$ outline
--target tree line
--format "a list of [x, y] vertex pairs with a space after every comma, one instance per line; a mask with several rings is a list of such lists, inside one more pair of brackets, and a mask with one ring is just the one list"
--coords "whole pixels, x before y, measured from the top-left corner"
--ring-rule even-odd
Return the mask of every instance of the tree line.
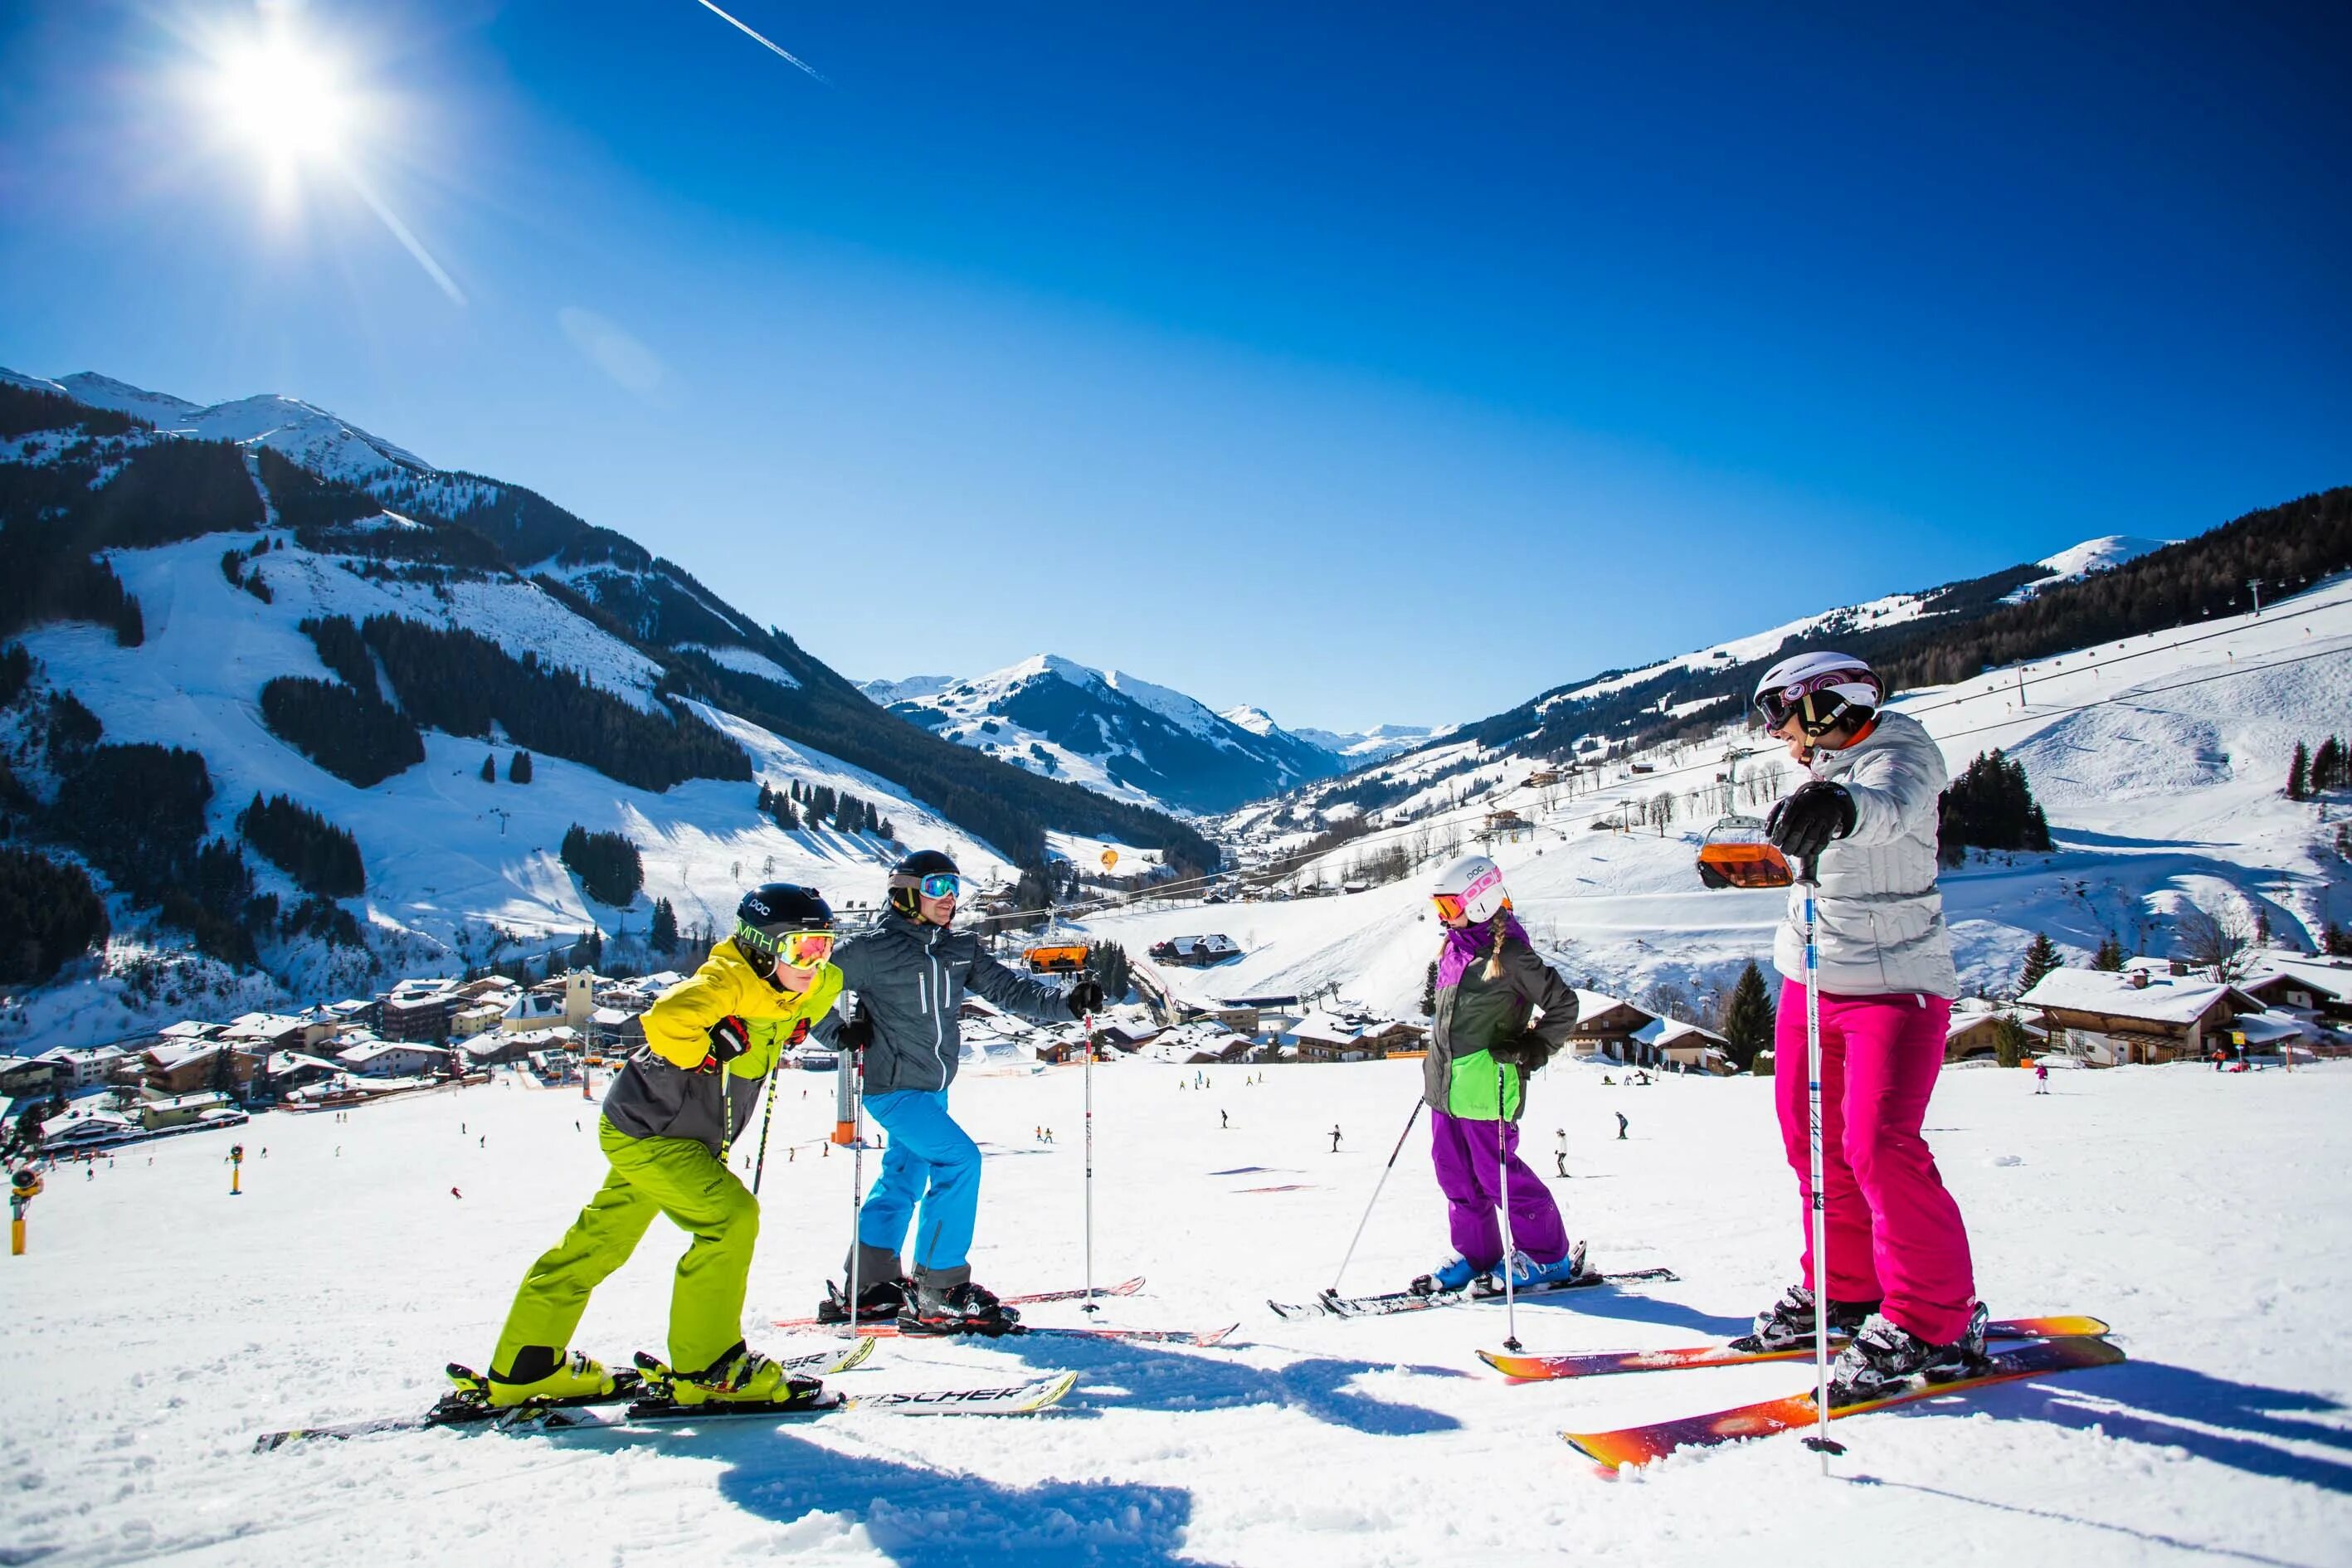
[[588, 830], [575, 823], [568, 828], [562, 842], [561, 859], [566, 868], [581, 878], [585, 891], [595, 900], [621, 909], [630, 905], [644, 884], [641, 853], [630, 839], [622, 834]]
[[354, 897], [365, 891], [363, 860], [353, 835], [283, 795], [265, 798], [257, 793], [237, 820], [238, 830], [257, 851], [289, 875], [307, 892], [331, 898]]
[[2316, 795], [2352, 788], [2352, 754], [2343, 739], [2332, 735], [2323, 740], [2315, 750], [2298, 739], [2291, 756], [2285, 793], [2288, 800], [2306, 801]]

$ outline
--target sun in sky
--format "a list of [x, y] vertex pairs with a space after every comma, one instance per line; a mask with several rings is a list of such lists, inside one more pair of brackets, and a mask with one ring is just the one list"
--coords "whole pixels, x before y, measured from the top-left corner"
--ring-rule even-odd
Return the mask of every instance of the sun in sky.
[[219, 153], [257, 175], [269, 211], [288, 222], [300, 210], [306, 183], [331, 181], [355, 194], [451, 301], [462, 305], [466, 297], [457, 283], [380, 193], [367, 168], [372, 138], [382, 131], [373, 94], [345, 52], [302, 26], [299, 6], [289, 0], [264, 0], [250, 13], [189, 40], [194, 61], [189, 83]]

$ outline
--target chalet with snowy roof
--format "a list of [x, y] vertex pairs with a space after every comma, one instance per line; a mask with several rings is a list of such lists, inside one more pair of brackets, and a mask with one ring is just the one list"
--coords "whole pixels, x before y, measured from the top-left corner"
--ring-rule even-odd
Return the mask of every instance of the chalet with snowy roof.
[[2264, 967], [2267, 972], [2242, 982], [2240, 988], [2263, 1002], [2268, 1008], [2288, 1011], [2317, 1020], [2352, 1024], [2352, 961], [2314, 962], [2274, 961]]
[[57, 1047], [39, 1054], [34, 1060], [54, 1063], [64, 1070], [68, 1079], [62, 1087], [69, 1092], [108, 1083], [117, 1068], [131, 1059], [130, 1054], [120, 1047], [109, 1045], [97, 1047]]
[[228, 1094], [217, 1091], [203, 1090], [183, 1095], [142, 1100], [132, 1110], [142, 1126], [152, 1132], [186, 1125], [217, 1116], [236, 1114], [236, 1108]]
[[290, 1051], [272, 1053], [268, 1060], [267, 1068], [269, 1084], [274, 1092], [283, 1094], [320, 1082], [331, 1080], [344, 1071], [337, 1062], [312, 1054]]
[[459, 1001], [454, 989], [443, 983], [440, 989], [395, 990], [383, 998], [377, 1032], [385, 1039], [426, 1043], [447, 1037], [451, 1016]]
[[1728, 1052], [1729, 1041], [1720, 1034], [1690, 1022], [1661, 1016], [1634, 1033], [1637, 1065], [1656, 1067], [1671, 1063], [1687, 1071], [1702, 1071], [1722, 1076], [1734, 1072]]
[[1223, 932], [1176, 937], [1153, 944], [1148, 953], [1154, 961], [1191, 967], [1206, 967], [1241, 956], [1243, 949]]
[[444, 1047], [402, 1040], [377, 1040], [339, 1051], [335, 1059], [341, 1068], [362, 1077], [411, 1077], [447, 1070], [453, 1064], [452, 1053]]
[[41, 1150], [53, 1155], [116, 1145], [136, 1140], [144, 1131], [126, 1116], [107, 1110], [75, 1110], [40, 1123], [39, 1131]]
[[2040, 1011], [2051, 1049], [2099, 1067], [2200, 1058], [2226, 1043], [2222, 1037], [2238, 1015], [2263, 1012], [2262, 1003], [2238, 988], [2214, 982], [2157, 974], [2145, 968], [2111, 972], [2063, 968], [2053, 971], [2018, 999], [2020, 1005]]
[[2041, 1015], [2023, 1008], [1996, 1008], [1962, 1011], [1956, 1008], [1948, 1023], [1945, 1058], [1948, 1064], [1968, 1060], [1996, 1060], [1998, 1056], [1999, 1026], [2001, 1018], [2012, 1019], [2025, 1032], [2025, 1050], [2040, 1053], [2048, 1044]]
[[215, 1088], [224, 1080], [236, 1089], [248, 1085], [259, 1066], [271, 1052], [266, 1044], [221, 1038], [153, 1047], [142, 1054], [142, 1093], [152, 1098], [170, 1098]]
[[1578, 988], [1578, 1020], [1567, 1041], [1572, 1059], [1601, 1058], [1624, 1064], [1635, 1061], [1642, 1046], [1636, 1036], [1657, 1020], [1657, 1016], [1614, 996]]
[[1313, 1008], [1292, 1027], [1288, 1034], [1301, 1061], [1349, 1061], [1420, 1054], [1426, 1049], [1426, 1031], [1419, 1026], [1363, 1012]]

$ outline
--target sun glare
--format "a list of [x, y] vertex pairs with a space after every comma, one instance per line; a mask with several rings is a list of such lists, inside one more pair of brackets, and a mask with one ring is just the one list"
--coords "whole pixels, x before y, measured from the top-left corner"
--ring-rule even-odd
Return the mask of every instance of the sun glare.
[[280, 32], [226, 52], [219, 60], [214, 97], [225, 125], [237, 139], [278, 165], [331, 162], [341, 153], [350, 128], [348, 98], [331, 64]]

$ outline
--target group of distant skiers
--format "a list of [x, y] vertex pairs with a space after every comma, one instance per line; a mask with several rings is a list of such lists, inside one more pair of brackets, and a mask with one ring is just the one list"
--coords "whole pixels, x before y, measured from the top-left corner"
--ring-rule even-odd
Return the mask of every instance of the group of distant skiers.
[[[740, 1321], [759, 1205], [725, 1158], [783, 1051], [811, 1037], [859, 1058], [866, 1110], [891, 1136], [844, 1271], [857, 1286], [829, 1303], [835, 1321], [892, 1321], [906, 1333], [1003, 1332], [1018, 1315], [971, 1278], [981, 1155], [946, 1103], [960, 1062], [959, 1006], [967, 989], [1034, 1021], [1090, 1016], [1105, 997], [1090, 977], [1062, 990], [1001, 965], [954, 923], [961, 881], [949, 857], [931, 849], [908, 856], [889, 876], [887, 910], [874, 931], [837, 942], [832, 910], [814, 889], [772, 883], [744, 896], [733, 933], [645, 1015], [646, 1042], [612, 1081], [597, 1132], [611, 1171], [570, 1232], [527, 1271], [478, 1392], [499, 1406], [611, 1394], [614, 1374], [570, 1344], [593, 1289], [625, 1262], [658, 1213], [695, 1237], [676, 1272], [667, 1382], [680, 1404], [792, 1404], [819, 1390], [745, 1345]], [[1799, 1278], [1811, 1279], [1812, 1247], [1827, 1243], [1827, 1303], [1801, 1282], [1758, 1316], [1746, 1345], [1775, 1349], [1811, 1341], [1821, 1311], [1846, 1342], [1832, 1373], [1832, 1400], [1843, 1403], [1921, 1374], [1967, 1371], [1982, 1362], [1986, 1310], [1976, 1301], [1967, 1234], [1920, 1132], [1958, 984], [1937, 886], [1937, 806], [1948, 776], [1939, 749], [1916, 720], [1883, 709], [1884, 684], [1859, 658], [1811, 653], [1769, 670], [1753, 698], [1768, 729], [1807, 770], [1806, 782], [1770, 810], [1767, 837], [1815, 881], [1827, 1237], [1811, 1235], [1807, 1075], [1785, 1064], [1776, 1075], [1776, 1110], [1807, 1223]], [[1548, 1187], [1517, 1152], [1530, 1076], [1564, 1045], [1578, 1021], [1576, 992], [1533, 951], [1491, 858], [1471, 854], [1444, 868], [1430, 894], [1444, 931], [1422, 1089], [1454, 1252], [1412, 1287], [1428, 1293], [1571, 1283], [1586, 1265]], [[1808, 1053], [1801, 889], [1793, 888], [1773, 954], [1783, 981], [1775, 1043], [1782, 1065]], [[846, 1018], [835, 1005], [845, 989], [857, 998]]]

